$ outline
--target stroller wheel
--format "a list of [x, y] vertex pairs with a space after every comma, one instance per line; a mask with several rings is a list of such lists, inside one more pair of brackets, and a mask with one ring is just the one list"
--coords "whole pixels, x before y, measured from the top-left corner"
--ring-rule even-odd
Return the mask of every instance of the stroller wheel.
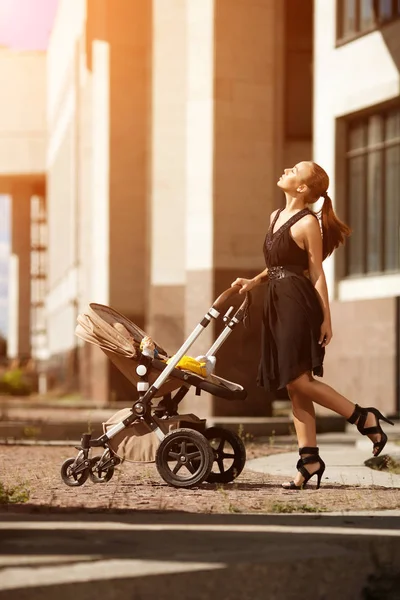
[[245, 466], [246, 458], [246, 452], [245, 447], [240, 437], [231, 431], [220, 427], [212, 427], [205, 430], [204, 436], [208, 439], [214, 455], [214, 460], [212, 470], [207, 478], [207, 482], [212, 483], [229, 483], [239, 476]]
[[157, 450], [155, 459], [157, 470], [166, 483], [172, 486], [180, 488], [187, 488], [196, 486], [206, 479], [210, 473], [214, 457], [211, 447], [205, 437], [200, 433], [191, 429], [181, 428], [173, 431], [165, 436]]
[[66, 460], [65, 460], [61, 467], [61, 475], [63, 482], [67, 485], [71, 487], [77, 487], [83, 485], [86, 481], [89, 475], [89, 467], [85, 466], [84, 462], [77, 468], [81, 469], [77, 472], [72, 467], [76, 459], [71, 458]]
[[99, 469], [97, 465], [101, 458], [101, 456], [96, 456], [91, 459], [91, 465], [89, 473], [90, 480], [94, 483], [105, 483], [111, 480], [114, 474], [114, 465], [109, 465], [108, 467]]

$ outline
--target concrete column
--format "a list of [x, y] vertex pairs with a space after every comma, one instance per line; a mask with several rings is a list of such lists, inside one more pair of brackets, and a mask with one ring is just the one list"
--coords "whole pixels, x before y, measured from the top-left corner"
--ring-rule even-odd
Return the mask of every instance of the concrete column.
[[11, 255], [9, 275], [9, 314], [8, 337], [8, 354], [10, 358], [16, 358], [29, 357], [31, 352], [31, 333], [30, 329], [31, 315], [31, 276], [30, 272], [31, 244], [30, 228], [31, 196], [29, 189], [21, 188], [15, 191], [12, 197], [11, 220]]
[[[92, 187], [92, 275], [91, 294], [94, 301], [110, 305], [140, 326], [144, 328], [149, 274], [147, 238], [151, 147], [149, 143], [151, 130], [151, 70], [152, 4], [151, 0], [99, 0], [88, 2], [88, 41], [91, 56], [93, 111], [92, 146], [93, 150]], [[94, 349], [90, 370], [93, 394], [97, 398], [131, 398], [133, 388], [106, 358]]]
[[152, 143], [151, 200], [149, 210], [150, 225], [148, 246], [151, 257], [149, 301], [146, 330], [171, 354], [183, 343], [184, 336], [185, 268], [185, 232], [186, 210], [185, 196], [186, 178], [186, 137], [187, 61], [186, 0], [156, 0], [153, 4], [152, 101]]
[[[279, 204], [280, 198], [275, 185], [281, 168], [283, 150], [281, 101], [283, 80], [282, 63], [283, 43], [282, 39], [283, 17], [282, 3], [275, 0], [252, 0], [232, 3], [228, 0], [208, 0], [204, 2], [188, 2], [187, 188], [187, 260], [186, 333], [191, 330], [206, 308], [238, 276], [251, 277], [265, 268], [262, 249], [270, 214]], [[207, 410], [214, 414], [269, 415], [271, 404], [265, 392], [256, 386], [257, 371], [260, 354], [260, 325], [262, 305], [262, 289], [254, 293], [252, 328], [246, 331], [242, 326], [235, 331], [217, 354], [218, 373], [243, 384], [250, 394], [247, 403], [233, 403], [215, 399], [208, 405], [202, 400], [198, 403], [199, 411]], [[219, 332], [222, 325], [218, 323], [215, 329], [210, 326], [198, 347], [204, 349]]]
[[[213, 202], [214, 111], [214, 0], [187, 0], [187, 105], [186, 109], [187, 127], [186, 138], [187, 142], [186, 231], [186, 277], [185, 314], [185, 336], [190, 333], [212, 303], [214, 294], [213, 259], [213, 231], [214, 225]], [[186, 407], [200, 416], [212, 415], [212, 398], [205, 393], [200, 399], [192, 394]], [[205, 352], [211, 344], [213, 337], [213, 325], [210, 325], [190, 351], [191, 356]]]
[[[214, 263], [215, 291], [219, 293], [229, 286], [236, 277], [251, 277], [265, 268], [263, 253], [263, 243], [269, 223], [269, 215], [282, 201], [275, 184], [279, 175], [283, 141], [281, 135], [281, 106], [279, 100], [284, 77], [281, 70], [283, 45], [280, 33], [282, 27], [283, 11], [282, 2], [275, 0], [254, 0], [232, 3], [227, 0], [217, 0], [215, 14], [215, 53], [214, 192]], [[228, 403], [221, 400], [215, 400], [214, 409], [215, 414], [237, 414], [266, 415], [270, 413], [271, 405], [266, 393], [255, 384], [260, 356], [260, 341], [263, 289], [258, 289], [253, 293], [252, 324], [250, 329], [238, 328], [220, 351], [218, 361], [222, 372], [244, 385], [250, 396], [246, 403]]]

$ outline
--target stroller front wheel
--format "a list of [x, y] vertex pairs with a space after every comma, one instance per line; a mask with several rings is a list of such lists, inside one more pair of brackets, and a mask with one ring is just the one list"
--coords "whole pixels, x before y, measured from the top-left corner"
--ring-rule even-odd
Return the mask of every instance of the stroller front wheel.
[[211, 447], [205, 437], [200, 433], [191, 429], [181, 428], [173, 431], [165, 436], [157, 450], [155, 459], [157, 470], [166, 483], [177, 488], [188, 488], [196, 486], [206, 480], [211, 471], [214, 457]]
[[89, 473], [90, 480], [94, 483], [105, 483], [111, 480], [114, 474], [114, 466], [110, 465], [104, 468], [99, 467], [98, 464], [102, 457], [100, 456], [96, 456], [91, 459], [91, 465]]
[[65, 484], [71, 487], [77, 487], [83, 485], [86, 481], [89, 475], [90, 467], [86, 465], [86, 461], [76, 464], [76, 459], [70, 458], [65, 460], [61, 467], [61, 478]]

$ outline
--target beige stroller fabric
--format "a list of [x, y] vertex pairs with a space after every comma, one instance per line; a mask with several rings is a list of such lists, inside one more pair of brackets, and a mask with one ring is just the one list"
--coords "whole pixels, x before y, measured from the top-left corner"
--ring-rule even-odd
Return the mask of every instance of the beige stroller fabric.
[[[75, 331], [77, 336], [87, 342], [99, 346], [113, 363], [135, 387], [140, 379], [135, 371], [140, 357], [140, 344], [146, 333], [124, 316], [113, 309], [103, 305], [91, 303], [85, 313], [78, 316], [78, 324]], [[197, 378], [236, 391], [244, 390], [241, 385], [227, 380], [210, 373], [206, 378], [196, 374]], [[159, 398], [185, 385], [181, 380], [170, 376], [156, 393], [155, 398]], [[152, 369], [147, 376], [151, 386], [161, 373]], [[161, 358], [167, 358], [167, 352], [155, 342], [156, 348]], [[192, 376], [190, 371], [185, 371]]]
[[[120, 432], [110, 440], [109, 444], [114, 453], [120, 458], [129, 462], [154, 462], [157, 449], [160, 443], [160, 441], [156, 434], [143, 420], [132, 424]], [[189, 422], [195, 424], [195, 428], [201, 430], [206, 428], [206, 419], [200, 419], [191, 413], [185, 415], [179, 415], [165, 419], [152, 418], [164, 434], [176, 429]], [[107, 422], [103, 423], [103, 429], [104, 433], [113, 426], [119, 423], [129, 416], [131, 412], [129, 408], [118, 411]]]
[[[135, 371], [140, 357], [140, 342], [147, 334], [124, 316], [109, 307], [93, 303], [89, 305], [85, 313], [78, 316], [78, 324], [75, 331], [76, 336], [87, 342], [99, 346], [111, 361], [135, 387], [140, 378]], [[159, 398], [181, 387], [183, 383], [177, 379], [169, 378], [156, 393], [155, 397]], [[155, 371], [149, 371], [149, 382], [151, 386], [161, 373]], [[160, 355], [167, 357], [166, 351], [156, 343], [154, 344]]]
[[[146, 336], [145, 332], [132, 322], [121, 314], [107, 306], [91, 303], [84, 314], [78, 316], [78, 326], [76, 327], [75, 334], [82, 339], [98, 346], [104, 350], [108, 350], [130, 358], [138, 358], [141, 339]], [[155, 344], [157, 351], [166, 358], [167, 354], [164, 349], [157, 344]]]

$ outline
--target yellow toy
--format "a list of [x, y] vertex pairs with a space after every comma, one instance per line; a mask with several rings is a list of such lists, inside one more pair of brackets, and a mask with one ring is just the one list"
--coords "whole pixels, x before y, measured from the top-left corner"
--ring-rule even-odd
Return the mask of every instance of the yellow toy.
[[[176, 368], [190, 371], [199, 375], [203, 377], [207, 377], [208, 373], [207, 364], [206, 362], [201, 362], [192, 357], [184, 355], [181, 359], [176, 366]], [[167, 360], [167, 364], [174, 358], [172, 357]]]

